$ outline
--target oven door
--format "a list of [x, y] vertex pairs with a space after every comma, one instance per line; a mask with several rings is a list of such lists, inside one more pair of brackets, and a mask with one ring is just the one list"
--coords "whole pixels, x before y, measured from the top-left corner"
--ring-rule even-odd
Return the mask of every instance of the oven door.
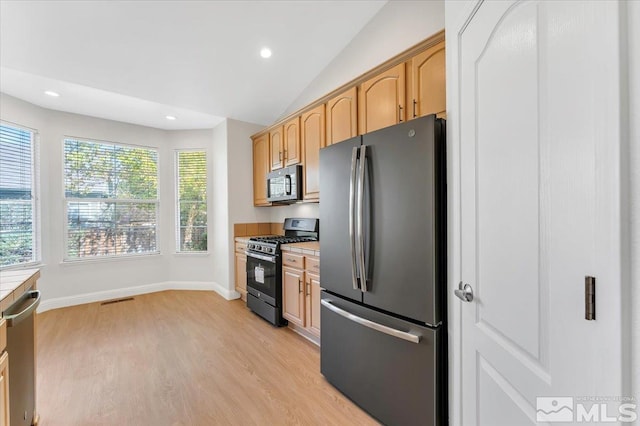
[[247, 291], [256, 297], [267, 302], [273, 306], [277, 306], [278, 276], [277, 257], [268, 255], [254, 253], [246, 251], [247, 259], [246, 269], [247, 275]]

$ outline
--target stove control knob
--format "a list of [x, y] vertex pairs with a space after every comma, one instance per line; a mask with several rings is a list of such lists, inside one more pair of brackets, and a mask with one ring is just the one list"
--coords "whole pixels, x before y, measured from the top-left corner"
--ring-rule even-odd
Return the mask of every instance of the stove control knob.
[[273, 254], [275, 252], [274, 248], [269, 248], [269, 252]]

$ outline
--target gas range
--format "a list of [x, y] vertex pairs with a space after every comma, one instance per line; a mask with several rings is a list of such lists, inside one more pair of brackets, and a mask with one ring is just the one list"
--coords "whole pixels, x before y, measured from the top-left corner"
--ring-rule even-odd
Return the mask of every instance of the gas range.
[[265, 237], [251, 237], [247, 247], [248, 250], [267, 254], [276, 255], [280, 253], [280, 246], [283, 244], [287, 244], [303, 242], [317, 241], [319, 238], [312, 236], [269, 236]]
[[302, 242], [319, 241], [319, 220], [304, 218], [286, 218], [283, 227], [285, 236], [251, 237], [248, 243], [246, 252], [247, 258], [247, 306], [253, 311], [276, 326], [286, 325], [287, 321], [282, 316], [282, 268], [281, 245]]

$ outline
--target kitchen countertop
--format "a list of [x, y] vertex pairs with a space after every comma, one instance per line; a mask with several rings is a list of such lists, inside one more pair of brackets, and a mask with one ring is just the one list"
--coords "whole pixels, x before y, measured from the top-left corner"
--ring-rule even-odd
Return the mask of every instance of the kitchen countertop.
[[35, 284], [36, 280], [40, 277], [40, 269], [20, 269], [18, 270], [14, 270], [0, 271], [0, 311], [3, 311], [12, 304], [14, 300], [21, 296], [21, 295]]
[[320, 256], [320, 244], [317, 240], [313, 242], [307, 242], [288, 244], [281, 245], [281, 249], [284, 251], [288, 251], [307, 255]]

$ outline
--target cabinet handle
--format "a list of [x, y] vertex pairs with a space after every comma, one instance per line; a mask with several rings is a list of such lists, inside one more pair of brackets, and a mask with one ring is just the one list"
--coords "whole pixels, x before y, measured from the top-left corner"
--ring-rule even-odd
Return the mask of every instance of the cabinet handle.
[[307, 282], [307, 296], [310, 296], [311, 294], [311, 283], [309, 282]]
[[282, 152], [279, 152], [279, 161], [282, 161]]
[[319, 264], [315, 264], [313, 267], [316, 269], [319, 269]]
[[302, 291], [301, 280], [299, 277], [298, 281], [299, 287], [299, 293], [302, 293], [303, 289]]
[[287, 261], [289, 262], [296, 263], [297, 261], [296, 259], [292, 258], [288, 258]]
[[284, 159], [287, 159], [288, 157], [288, 152], [286, 149], [284, 152]]
[[413, 118], [417, 117], [416, 110], [416, 105], [417, 103], [415, 99], [413, 101]]
[[404, 121], [402, 119], [402, 109], [403, 109], [401, 105], [398, 105], [398, 118], [399, 122], [400, 122]]

